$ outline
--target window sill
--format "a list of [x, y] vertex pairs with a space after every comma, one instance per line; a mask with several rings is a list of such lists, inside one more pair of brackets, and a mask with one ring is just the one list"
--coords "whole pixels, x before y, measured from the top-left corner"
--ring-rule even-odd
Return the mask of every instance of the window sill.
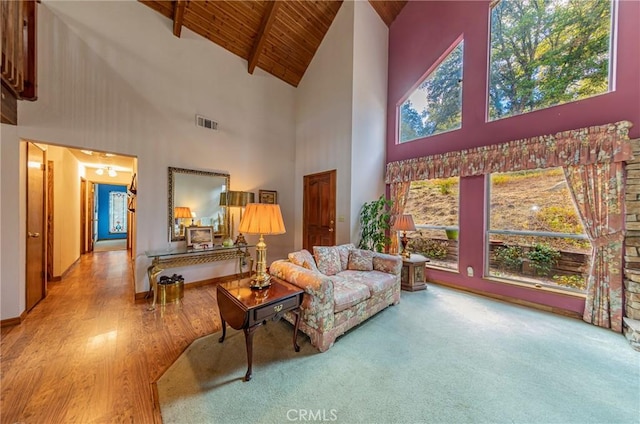
[[426, 266], [427, 269], [430, 269], [439, 271], [443, 271], [452, 273], [459, 274], [459, 270], [445, 267], [438, 266], [427, 262], [425, 266]]
[[523, 283], [512, 280], [486, 276], [482, 277], [487, 281], [494, 283], [507, 284], [516, 286], [536, 291], [540, 291], [557, 294], [564, 295], [575, 298], [586, 299], [586, 294], [584, 293], [569, 291], [541, 285], [537, 285], [528, 283]]

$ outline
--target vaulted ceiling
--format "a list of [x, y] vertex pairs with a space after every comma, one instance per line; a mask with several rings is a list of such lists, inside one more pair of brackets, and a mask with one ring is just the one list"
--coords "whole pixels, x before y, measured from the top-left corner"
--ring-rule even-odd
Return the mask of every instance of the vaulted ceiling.
[[[252, 74], [257, 67], [294, 86], [298, 85], [342, 4], [342, 0], [337, 1], [325, 0], [253, 0], [233, 1], [211, 0], [138, 0], [173, 21], [173, 34], [179, 38], [183, 26], [248, 61], [248, 72]], [[408, 1], [386, 1], [368, 0], [385, 23], [389, 26]]]

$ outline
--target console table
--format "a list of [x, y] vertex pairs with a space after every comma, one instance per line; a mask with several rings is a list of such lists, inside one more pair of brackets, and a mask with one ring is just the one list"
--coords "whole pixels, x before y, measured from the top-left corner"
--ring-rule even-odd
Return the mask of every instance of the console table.
[[149, 310], [154, 310], [156, 305], [158, 292], [158, 276], [164, 269], [195, 265], [226, 260], [238, 259], [240, 263], [250, 256], [248, 249], [251, 245], [238, 245], [230, 247], [218, 246], [206, 249], [188, 249], [184, 247], [170, 250], [145, 251], [145, 255], [152, 260], [152, 264], [148, 267], [147, 272], [151, 289], [153, 293], [153, 300]]

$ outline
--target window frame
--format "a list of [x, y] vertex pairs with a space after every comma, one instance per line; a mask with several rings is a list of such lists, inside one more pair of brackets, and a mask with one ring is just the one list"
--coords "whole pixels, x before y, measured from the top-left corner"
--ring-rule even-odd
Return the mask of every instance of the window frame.
[[463, 124], [463, 117], [462, 113], [463, 107], [464, 77], [464, 62], [465, 50], [463, 45], [461, 69], [462, 73], [460, 93], [461, 102], [460, 111], [460, 125], [459, 127], [429, 135], [412, 139], [411, 140], [401, 141], [401, 129], [402, 124], [401, 115], [401, 107], [418, 88], [449, 56], [464, 40], [464, 34], [460, 34], [427, 69], [399, 100], [395, 106], [396, 123], [395, 136], [395, 144], [398, 145], [412, 142], [450, 132], [460, 130]]
[[525, 111], [521, 113], [492, 118], [490, 104], [491, 98], [490, 94], [492, 82], [491, 74], [492, 62], [492, 16], [494, 8], [498, 6], [503, 0], [493, 0], [488, 9], [488, 27], [487, 48], [487, 68], [485, 114], [485, 123], [490, 123], [516, 117], [551, 108], [574, 103], [593, 98], [609, 94], [616, 91], [617, 48], [618, 32], [618, 18], [619, 0], [606, 0], [611, 2], [609, 25], [610, 25], [609, 42], [608, 74], [607, 91], [600, 93], [594, 94], [581, 98]]
[[[586, 234], [579, 234], [521, 230], [491, 230], [491, 206], [492, 200], [491, 193], [493, 172], [485, 175], [484, 227], [483, 256], [483, 263], [482, 278], [491, 281], [498, 281], [502, 283], [549, 291], [582, 297], [586, 297], [586, 291], [575, 289], [569, 287], [555, 286], [540, 282], [536, 283], [529, 282], [513, 278], [491, 275], [491, 250], [490, 246], [491, 238], [491, 234], [497, 234], [557, 238], [566, 238], [590, 241]], [[541, 168], [541, 170], [548, 170], [556, 167], [550, 168]], [[506, 172], [518, 172], [515, 170]]]

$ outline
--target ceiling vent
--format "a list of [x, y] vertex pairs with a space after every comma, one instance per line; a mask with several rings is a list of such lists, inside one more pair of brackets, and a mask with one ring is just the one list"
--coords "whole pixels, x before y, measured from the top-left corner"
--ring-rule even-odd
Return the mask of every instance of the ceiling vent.
[[218, 128], [218, 123], [212, 120], [201, 115], [196, 115], [196, 126], [204, 128], [213, 130], [217, 130]]

